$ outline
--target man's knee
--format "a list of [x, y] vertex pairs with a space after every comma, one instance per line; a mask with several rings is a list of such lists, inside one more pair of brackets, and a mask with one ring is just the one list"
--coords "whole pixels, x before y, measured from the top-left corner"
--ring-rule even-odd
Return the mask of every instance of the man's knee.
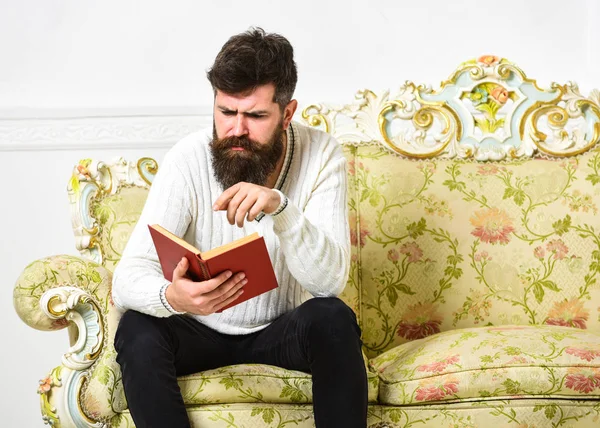
[[164, 341], [166, 325], [165, 319], [155, 317], [131, 310], [127, 310], [121, 318], [115, 335], [114, 344], [115, 349], [120, 357], [127, 353], [129, 350], [138, 354], [146, 352], [150, 352], [152, 348]]
[[317, 334], [323, 334], [334, 340], [340, 338], [360, 337], [360, 329], [358, 326], [356, 316], [350, 307], [349, 307], [340, 299], [336, 297], [328, 298], [313, 298], [304, 303], [303, 311], [300, 315], [310, 326], [310, 331]]

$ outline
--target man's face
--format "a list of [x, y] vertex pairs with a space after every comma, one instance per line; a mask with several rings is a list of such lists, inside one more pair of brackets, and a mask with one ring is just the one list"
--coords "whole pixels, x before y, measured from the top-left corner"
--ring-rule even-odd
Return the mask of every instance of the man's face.
[[241, 181], [264, 185], [269, 175], [274, 171], [283, 151], [283, 141], [284, 127], [288, 127], [278, 104], [273, 101], [275, 88], [273, 84], [261, 86], [249, 93], [230, 95], [217, 90], [215, 97], [213, 139], [210, 146], [213, 157], [212, 161], [217, 179], [225, 189]]

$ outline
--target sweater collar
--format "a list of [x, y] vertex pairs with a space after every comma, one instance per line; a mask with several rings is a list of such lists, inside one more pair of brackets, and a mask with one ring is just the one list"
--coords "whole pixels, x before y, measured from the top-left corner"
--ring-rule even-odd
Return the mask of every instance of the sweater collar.
[[[282, 168], [275, 186], [276, 189], [282, 191], [286, 178], [287, 178], [292, 161], [294, 153], [295, 145], [295, 137], [297, 132], [294, 128], [294, 124], [290, 123], [288, 130], [287, 137], [287, 144], [284, 162]], [[255, 220], [259, 223], [265, 215], [264, 213], [260, 213]]]

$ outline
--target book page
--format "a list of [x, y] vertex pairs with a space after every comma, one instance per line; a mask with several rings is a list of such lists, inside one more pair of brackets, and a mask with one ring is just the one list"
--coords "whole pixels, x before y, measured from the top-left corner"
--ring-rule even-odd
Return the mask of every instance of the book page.
[[200, 254], [203, 260], [207, 260], [211, 258], [224, 253], [234, 248], [236, 248], [245, 244], [253, 241], [260, 238], [257, 232], [232, 242], [202, 253]]

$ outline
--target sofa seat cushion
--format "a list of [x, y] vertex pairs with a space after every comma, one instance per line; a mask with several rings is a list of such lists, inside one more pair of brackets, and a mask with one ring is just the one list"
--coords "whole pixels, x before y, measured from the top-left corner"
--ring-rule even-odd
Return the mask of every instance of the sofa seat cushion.
[[[243, 364], [224, 367], [178, 378], [180, 389], [186, 405], [221, 403], [281, 403], [298, 404], [312, 403], [312, 375], [303, 372], [290, 370], [268, 365], [256, 364]], [[368, 396], [369, 402], [375, 402], [378, 394], [378, 378], [376, 374], [368, 373]]]
[[378, 373], [380, 378], [379, 402], [383, 404], [399, 405], [433, 402], [451, 402], [487, 399], [542, 398], [600, 399], [600, 333], [565, 327], [544, 325], [540, 326], [512, 326], [471, 328], [445, 332], [403, 344], [380, 355], [369, 362], [372, 370]]

